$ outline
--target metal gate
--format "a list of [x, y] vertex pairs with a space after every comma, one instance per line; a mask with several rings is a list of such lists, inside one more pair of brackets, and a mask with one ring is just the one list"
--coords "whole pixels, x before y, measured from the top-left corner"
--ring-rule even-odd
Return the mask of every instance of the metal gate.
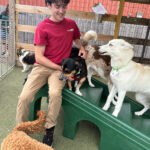
[[[7, 21], [9, 20], [4, 20], [0, 19], [0, 78], [1, 78], [9, 72], [9, 70], [10, 70], [14, 67], [15, 63], [15, 51], [13, 47], [14, 47], [13, 45], [12, 49], [9, 45], [11, 41], [15, 41], [11, 39], [15, 38], [14, 36], [10, 36], [9, 25], [11, 24], [15, 24], [12, 22]], [[15, 43], [14, 44], [15, 46]]]

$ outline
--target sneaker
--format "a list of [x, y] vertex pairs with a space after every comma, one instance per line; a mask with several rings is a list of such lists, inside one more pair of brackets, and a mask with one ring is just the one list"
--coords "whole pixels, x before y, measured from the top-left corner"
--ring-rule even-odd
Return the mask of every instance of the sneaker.
[[43, 138], [43, 143], [48, 145], [51, 146], [52, 146], [53, 141], [53, 137], [55, 125], [54, 127], [47, 129], [46, 128], [46, 133]]

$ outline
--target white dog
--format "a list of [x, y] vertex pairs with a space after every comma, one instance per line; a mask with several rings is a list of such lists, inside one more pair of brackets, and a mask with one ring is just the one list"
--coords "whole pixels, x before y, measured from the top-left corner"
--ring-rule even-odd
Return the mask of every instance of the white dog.
[[127, 91], [137, 92], [136, 93], [136, 100], [144, 106], [144, 107], [141, 111], [135, 112], [135, 115], [143, 115], [150, 107], [150, 67], [134, 62], [132, 59], [134, 55], [133, 48], [133, 46], [127, 42], [121, 39], [113, 39], [107, 44], [99, 47], [99, 52], [104, 55], [110, 55], [111, 59], [111, 63], [112, 69], [110, 75], [111, 79], [113, 83], [113, 86], [105, 104], [103, 108], [104, 110], [108, 110], [112, 101], [117, 92], [118, 93], [118, 97], [113, 114], [111, 114], [117, 117], [119, 113], [122, 106], [123, 101]]

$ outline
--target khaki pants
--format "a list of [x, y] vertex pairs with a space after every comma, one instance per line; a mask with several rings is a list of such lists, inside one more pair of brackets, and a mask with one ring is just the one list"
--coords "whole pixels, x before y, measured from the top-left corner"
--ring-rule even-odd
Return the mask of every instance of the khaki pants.
[[57, 121], [57, 117], [58, 117], [62, 101], [62, 90], [65, 84], [65, 81], [61, 81], [59, 80], [60, 72], [43, 66], [38, 64], [35, 64], [32, 70], [32, 71], [28, 77], [28, 79], [24, 86], [22, 91], [19, 97], [19, 102], [18, 102], [16, 118], [16, 123], [19, 124], [23, 122], [28, 121], [29, 110], [29, 106], [32, 102], [36, 93], [44, 84], [48, 82], [49, 86], [49, 97], [48, 112], [45, 125], [46, 128], [50, 128], [56, 125]]

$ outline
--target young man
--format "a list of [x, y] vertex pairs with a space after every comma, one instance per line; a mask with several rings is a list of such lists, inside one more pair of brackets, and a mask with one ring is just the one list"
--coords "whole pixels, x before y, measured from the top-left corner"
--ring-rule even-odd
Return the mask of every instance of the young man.
[[49, 87], [49, 98], [50, 98], [48, 106], [48, 112], [46, 121], [45, 125], [46, 129], [46, 132], [43, 139], [43, 143], [47, 144], [51, 146], [53, 141], [53, 136], [54, 130], [61, 105], [62, 101], [62, 90], [65, 84], [65, 81], [58, 80], [62, 69], [60, 65], [63, 59], [70, 56], [73, 40], [81, 48], [79, 54], [81, 56], [86, 59], [86, 53], [84, 49], [81, 45], [79, 38], [80, 38], [80, 33], [78, 28], [76, 24], [73, 20], [66, 18], [65, 17], [67, 6], [70, 0], [46, 0], [46, 4], [51, 11], [51, 17], [47, 18], [38, 25], [36, 29], [34, 41], [35, 47], [35, 51], [36, 63], [33, 68], [31, 72], [19, 98], [17, 109], [16, 120], [17, 124], [21, 123], [28, 120], [29, 106], [38, 90], [48, 81]]

